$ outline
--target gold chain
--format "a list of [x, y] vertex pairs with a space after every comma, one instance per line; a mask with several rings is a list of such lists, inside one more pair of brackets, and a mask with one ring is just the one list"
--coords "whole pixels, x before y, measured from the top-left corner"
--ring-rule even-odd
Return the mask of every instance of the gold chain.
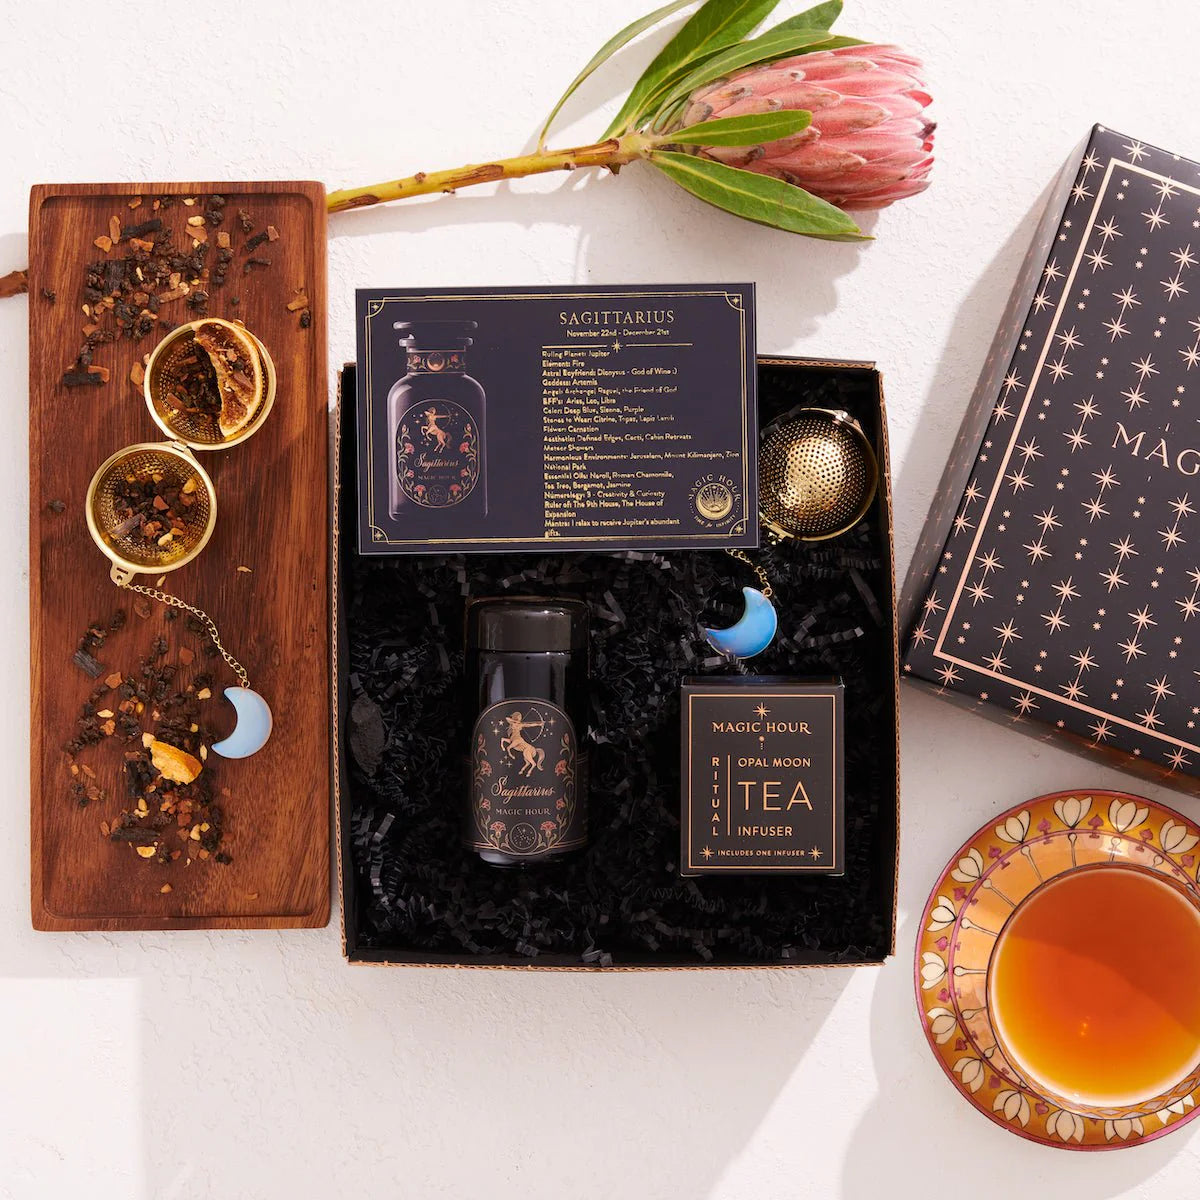
[[742, 549], [727, 549], [726, 552], [729, 556], [746, 564], [754, 571], [761, 585], [760, 591], [765, 598], [771, 599], [774, 592], [769, 576], [763, 567], [752, 560]]
[[186, 611], [194, 616], [201, 622], [213, 643], [227, 664], [233, 669], [243, 688], [249, 689], [249, 682], [247, 673], [240, 663], [223, 647], [217, 627], [211, 618], [202, 610], [187, 603], [175, 596], [154, 588], [130, 582], [117, 584], [123, 588], [148, 596], [164, 604]]

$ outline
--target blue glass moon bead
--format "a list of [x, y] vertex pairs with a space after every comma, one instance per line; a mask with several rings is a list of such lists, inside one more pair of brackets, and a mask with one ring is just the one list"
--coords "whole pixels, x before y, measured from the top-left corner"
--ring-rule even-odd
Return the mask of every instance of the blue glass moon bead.
[[733, 626], [719, 630], [704, 627], [702, 631], [708, 643], [719, 652], [729, 657], [740, 659], [752, 658], [765, 650], [774, 639], [778, 626], [778, 615], [769, 598], [756, 588], [743, 587], [745, 605], [743, 615]]
[[258, 752], [268, 740], [272, 731], [273, 719], [270, 707], [262, 696], [252, 689], [241, 687], [227, 687], [223, 694], [232, 704], [237, 714], [237, 719], [234, 729], [228, 737], [212, 745], [211, 749], [226, 758], [247, 758]]

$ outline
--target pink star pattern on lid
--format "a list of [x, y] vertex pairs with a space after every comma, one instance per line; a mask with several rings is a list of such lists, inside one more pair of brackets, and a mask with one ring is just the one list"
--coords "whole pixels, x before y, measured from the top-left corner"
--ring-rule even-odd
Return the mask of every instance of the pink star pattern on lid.
[[1199, 774], [1200, 644], [1200, 166], [1098, 128], [1063, 201], [1063, 218], [1043, 232], [1052, 253], [1026, 293], [1030, 307], [1001, 332], [1010, 339], [1011, 358], [997, 357], [989, 383], [976, 396], [989, 421], [965, 459], [977, 454], [953, 513], [936, 578], [906, 652], [906, 670], [945, 689], [987, 699], [1021, 722], [1039, 721], [1156, 764], [1165, 771]]

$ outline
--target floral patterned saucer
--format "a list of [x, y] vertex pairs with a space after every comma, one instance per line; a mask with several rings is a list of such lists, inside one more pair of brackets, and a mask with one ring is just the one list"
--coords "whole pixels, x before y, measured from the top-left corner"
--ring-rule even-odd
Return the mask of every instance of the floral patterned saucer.
[[915, 980], [918, 1009], [929, 1045], [954, 1086], [974, 1107], [996, 1123], [1022, 1137], [1052, 1147], [1079, 1150], [1115, 1149], [1163, 1137], [1199, 1115], [1200, 1075], [1195, 1072], [1171, 1093], [1127, 1112], [1075, 1111], [1042, 1094], [1004, 1054], [989, 1014], [988, 971], [993, 949], [1006, 921], [1027, 896], [1054, 878], [1109, 863], [1164, 875], [1199, 905], [1200, 828], [1178, 813], [1141, 797], [1105, 791], [1055, 793], [1016, 806], [979, 831], [958, 851], [933, 888], [922, 917], [915, 953]]

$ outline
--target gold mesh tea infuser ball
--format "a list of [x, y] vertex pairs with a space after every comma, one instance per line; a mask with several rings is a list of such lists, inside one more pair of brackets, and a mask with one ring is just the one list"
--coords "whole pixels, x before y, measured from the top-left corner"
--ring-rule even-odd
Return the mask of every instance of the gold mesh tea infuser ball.
[[760, 517], [769, 534], [777, 539], [826, 540], [846, 532], [865, 516], [877, 491], [879, 470], [874, 450], [860, 425], [845, 412], [818, 408], [799, 409], [767, 434], [760, 451]]
[[274, 404], [277, 385], [275, 363], [261, 340], [242, 325], [216, 318], [205, 318], [178, 326], [160, 341], [151, 354], [146, 367], [143, 388], [148, 411], [157, 425], [173, 440], [200, 451], [230, 448], [250, 438], [264, 423]]
[[[115, 453], [101, 465], [91, 480], [86, 497], [86, 520], [93, 539], [113, 564], [110, 574], [117, 586], [124, 586], [137, 574], [170, 572], [190, 562], [207, 544], [216, 522], [216, 498], [211, 479], [193, 455], [181, 444], [137, 443]], [[145, 517], [132, 511], [136, 500], [144, 498], [148, 489], [167, 495], [178, 492], [177, 519], [161, 519], [161, 527], [144, 534]]]
[[179, 443], [137, 443], [115, 453], [98, 468], [89, 484], [85, 504], [86, 521], [93, 540], [111, 562], [110, 578], [120, 588], [133, 591], [195, 616], [241, 684], [223, 690], [239, 716], [232, 734], [210, 748], [227, 758], [242, 758], [256, 753], [269, 738], [272, 726], [271, 710], [261, 695], [250, 688], [246, 670], [223, 645], [217, 627], [207, 613], [158, 588], [135, 582], [136, 575], [168, 573], [193, 560], [207, 544], [215, 526], [217, 505], [212, 480], [188, 448]]
[[[848, 531], [866, 514], [878, 486], [878, 464], [870, 442], [860, 425], [844, 411], [805, 407], [791, 412], [773, 429], [769, 427], [759, 454], [760, 517], [772, 539], [825, 540]], [[758, 655], [770, 646], [778, 630], [778, 615], [772, 602], [774, 591], [766, 571], [742, 550], [728, 549], [726, 553], [752, 567], [762, 588], [743, 587], [744, 609], [737, 622], [725, 629], [700, 628], [707, 643], [729, 659], [742, 660]]]

